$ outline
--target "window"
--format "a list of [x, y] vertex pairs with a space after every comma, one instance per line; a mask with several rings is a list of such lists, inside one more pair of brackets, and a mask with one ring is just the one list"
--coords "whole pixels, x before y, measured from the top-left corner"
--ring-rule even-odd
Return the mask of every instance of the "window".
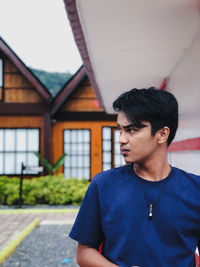
[[90, 178], [90, 130], [84, 129], [72, 129], [70, 130], [64, 130], [64, 153], [68, 154], [65, 158], [64, 165], [64, 173], [66, 178], [73, 178], [81, 179], [83, 178], [89, 180]]
[[[39, 136], [40, 134], [39, 129], [0, 129], [0, 174], [13, 175], [21, 173], [21, 166], [22, 162], [25, 166], [39, 166], [39, 159], [35, 156], [33, 152], [39, 152]], [[23, 172], [26, 174], [38, 174], [34, 172]]]
[[123, 156], [121, 154], [119, 142], [120, 130], [116, 129], [112, 129], [114, 130], [114, 141], [113, 139], [114, 147], [114, 167], [119, 167], [124, 165], [125, 163]]
[[103, 156], [102, 167], [103, 171], [106, 170], [116, 167], [117, 167], [121, 166], [125, 164], [125, 162], [122, 155], [121, 156], [120, 150], [119, 141], [118, 143], [120, 131], [118, 129], [109, 127], [103, 127], [102, 130], [102, 146]]
[[0, 57], [0, 102], [3, 98], [3, 61]]
[[112, 167], [112, 128], [108, 127], [103, 127], [102, 132], [102, 139], [103, 153], [102, 157], [103, 159], [102, 166], [103, 171], [106, 170], [113, 168]]

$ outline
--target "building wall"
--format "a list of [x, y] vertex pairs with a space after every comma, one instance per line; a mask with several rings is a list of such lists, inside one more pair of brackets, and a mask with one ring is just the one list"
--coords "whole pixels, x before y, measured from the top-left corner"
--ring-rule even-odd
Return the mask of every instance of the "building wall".
[[[200, 51], [200, 35], [198, 34], [191, 45], [189, 50], [184, 50], [184, 53], [172, 72], [169, 77], [168, 90], [174, 94], [178, 100], [179, 104], [179, 126], [174, 142], [190, 139], [196, 138], [200, 137], [200, 100]], [[200, 174], [200, 151], [197, 143], [196, 149], [194, 146], [192, 150], [188, 150], [184, 147], [182, 151], [173, 151], [169, 153], [169, 156], [171, 164], [178, 167], [183, 169], [189, 172]]]
[[44, 141], [43, 143], [44, 137], [44, 126], [43, 117], [41, 116], [0, 116], [0, 128], [6, 128], [10, 129], [15, 128], [21, 129], [19, 128], [31, 128], [29, 129], [35, 128], [39, 128], [40, 130], [40, 150], [43, 155], [44, 149]]
[[42, 103], [46, 101], [42, 98], [42, 97], [26, 78], [15, 66], [6, 56], [4, 59], [4, 73], [3, 77], [4, 85], [4, 93], [3, 91], [4, 99], [4, 103]]
[[[72, 122], [58, 122], [53, 125], [53, 156], [53, 160], [55, 163], [57, 159], [63, 154], [64, 150], [63, 143], [64, 145], [63, 135], [63, 131], [66, 129], [89, 129], [91, 132], [91, 178], [98, 173], [102, 171], [102, 127], [107, 126], [111, 127], [115, 127], [116, 125], [116, 121], [108, 121], [110, 122], [102, 121], [97, 121], [99, 122], [91, 121], [86, 122], [80, 121]], [[60, 167], [59, 172], [63, 172], [63, 167]]]
[[[96, 111], [100, 116], [105, 116], [104, 109], [105, 108], [99, 107], [98, 100], [87, 76], [78, 86], [60, 109], [57, 116], [51, 126], [47, 126], [45, 114], [35, 115], [28, 114], [24, 109], [25, 116], [22, 110], [20, 110], [21, 115], [14, 114], [0, 115], [0, 129], [17, 129], [26, 128], [30, 129], [35, 128], [40, 128], [40, 152], [42, 156], [45, 156], [45, 148], [47, 151], [47, 145], [50, 152], [50, 159], [53, 165], [63, 153], [64, 151], [63, 131], [69, 129], [89, 129], [91, 134], [90, 147], [90, 178], [102, 170], [102, 127], [106, 126], [109, 127], [116, 127], [116, 121], [112, 121], [109, 119], [108, 121], [102, 120], [94, 121], [95, 119], [94, 115]], [[3, 90], [4, 88], [3, 96], [3, 103], [24, 104], [26, 103], [47, 105], [42, 97], [26, 78], [7, 57], [3, 56]], [[70, 113], [74, 113], [74, 121], [65, 119], [65, 113], [70, 117]], [[82, 112], [86, 114], [86, 120], [78, 120], [79, 116]], [[64, 115], [64, 120], [59, 120], [59, 114]], [[63, 172], [63, 167], [61, 167], [58, 172]], [[48, 124], [52, 124], [49, 120]], [[49, 138], [49, 142], [45, 141]], [[93, 114], [93, 119], [91, 115], [91, 114]]]
[[[48, 104], [44, 97], [42, 97], [38, 90], [32, 85], [26, 77], [4, 53], [0, 49], [0, 57], [3, 61], [2, 97], [0, 102], [2, 113], [0, 116], [0, 144], [1, 142], [0, 151], [0, 172], [6, 172], [6, 174], [14, 174], [8, 171], [12, 169], [19, 173], [19, 166], [22, 159], [23, 158], [24, 163], [30, 165], [38, 164], [37, 159], [33, 153], [33, 149], [39, 152], [44, 156], [45, 152], [45, 144], [46, 136], [44, 136], [45, 128], [45, 114], [48, 110]], [[14, 167], [9, 169], [7, 159], [9, 159]], [[31, 144], [29, 146], [27, 139], [32, 144], [34, 139], [35, 141], [35, 147]], [[38, 129], [33, 131], [29, 129]], [[25, 137], [26, 140], [22, 139]], [[27, 107], [29, 111], [26, 110]]]
[[104, 111], [104, 108], [103, 107], [99, 107], [98, 100], [95, 93], [93, 88], [88, 78], [86, 77], [76, 89], [75, 91], [66, 102], [61, 109], [61, 112], [81, 112], [96, 112], [96, 111], [100, 112]]

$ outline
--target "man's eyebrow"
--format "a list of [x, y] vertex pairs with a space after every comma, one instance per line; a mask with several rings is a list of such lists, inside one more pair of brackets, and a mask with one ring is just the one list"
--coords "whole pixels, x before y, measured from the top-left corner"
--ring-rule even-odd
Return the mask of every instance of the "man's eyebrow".
[[133, 124], [130, 124], [122, 127], [126, 128], [125, 129], [134, 127], [135, 128], [137, 127]]
[[147, 127], [147, 125], [142, 123], [138, 125], [131, 123], [132, 124], [127, 124], [129, 125], [122, 126], [118, 124], [117, 125], [118, 128], [122, 128], [126, 129], [133, 128], [142, 128]]
[[133, 127], [135, 128], [137, 127], [133, 124], [129, 124], [124, 126], [122, 126], [118, 124], [117, 125], [118, 128], [122, 127], [126, 129], [129, 128]]

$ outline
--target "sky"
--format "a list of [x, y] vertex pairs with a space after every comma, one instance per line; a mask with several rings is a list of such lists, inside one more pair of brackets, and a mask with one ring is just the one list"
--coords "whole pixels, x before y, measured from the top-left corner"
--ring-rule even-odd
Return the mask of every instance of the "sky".
[[4, 40], [27, 66], [51, 72], [65, 72], [69, 71], [73, 74], [82, 64], [79, 52], [75, 44], [69, 22], [68, 21], [63, 0], [0, 0], [0, 35]]

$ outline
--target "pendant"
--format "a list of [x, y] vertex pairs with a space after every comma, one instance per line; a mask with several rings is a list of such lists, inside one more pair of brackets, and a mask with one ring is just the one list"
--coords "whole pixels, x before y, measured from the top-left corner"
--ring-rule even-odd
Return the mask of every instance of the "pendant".
[[149, 219], [152, 219], [153, 213], [152, 215], [153, 205], [151, 204], [147, 205], [149, 206]]

